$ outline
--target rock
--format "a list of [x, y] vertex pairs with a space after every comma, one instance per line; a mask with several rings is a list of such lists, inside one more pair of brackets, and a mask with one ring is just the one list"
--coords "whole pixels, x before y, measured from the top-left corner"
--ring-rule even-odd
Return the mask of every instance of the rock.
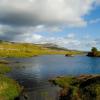
[[64, 55], [68, 57], [73, 57], [75, 55], [69, 54]]
[[97, 53], [91, 52], [90, 51], [87, 55], [87, 56], [92, 57], [100, 57], [100, 52], [95, 52]]
[[0, 64], [8, 64], [11, 63], [5, 60], [0, 60]]
[[25, 88], [24, 88], [22, 92], [22, 96], [23, 96], [25, 100], [28, 100], [29, 97]]

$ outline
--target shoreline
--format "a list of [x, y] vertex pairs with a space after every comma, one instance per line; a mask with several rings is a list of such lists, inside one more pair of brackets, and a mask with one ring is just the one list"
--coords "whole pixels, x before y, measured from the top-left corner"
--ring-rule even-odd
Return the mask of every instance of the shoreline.
[[[100, 75], [93, 74], [91, 75], [85, 75], [75, 76], [77, 77], [73, 76], [63, 76], [57, 77], [53, 79], [49, 80], [49, 82], [51, 82], [53, 84], [58, 86], [62, 88], [60, 91], [60, 97], [59, 95], [60, 100], [67, 100], [65, 99], [71, 100], [75, 99], [76, 100], [99, 100], [100, 96]], [[88, 98], [87, 96], [88, 94]]]
[[8, 73], [12, 70], [10, 66], [7, 65], [11, 62], [9, 62], [5, 60], [1, 60], [0, 63], [0, 100], [13, 100], [20, 95], [21, 91], [22, 91], [22, 87], [18, 84], [18, 82], [13, 79], [9, 77], [7, 77], [6, 73]]

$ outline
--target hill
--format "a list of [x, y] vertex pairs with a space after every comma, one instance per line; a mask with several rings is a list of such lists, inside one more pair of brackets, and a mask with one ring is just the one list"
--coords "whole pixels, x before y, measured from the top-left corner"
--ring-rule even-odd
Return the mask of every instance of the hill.
[[[43, 47], [55, 50], [62, 50], [66, 51], [67, 50], [68, 52], [69, 49], [63, 47], [59, 47], [58, 45], [50, 43], [44, 43], [46, 44], [41, 44]], [[71, 51], [71, 50], [70, 49], [70, 51]]]
[[65, 55], [66, 53], [75, 55], [76, 54], [80, 54], [83, 52], [78, 51], [74, 51], [63, 48], [58, 47], [57, 45], [52, 45], [54, 44], [50, 45], [52, 44], [40, 44], [26, 43], [19, 43], [11, 42], [4, 41], [0, 42], [0, 56], [3, 57], [30, 57], [39, 55], [43, 55], [56, 54], [63, 54]]

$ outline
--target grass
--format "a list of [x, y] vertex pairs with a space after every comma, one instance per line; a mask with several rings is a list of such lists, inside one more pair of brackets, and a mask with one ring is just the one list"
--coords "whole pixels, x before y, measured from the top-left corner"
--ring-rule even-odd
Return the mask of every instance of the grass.
[[13, 80], [5, 76], [0, 74], [0, 100], [14, 100], [15, 97], [19, 96], [19, 94], [21, 91], [20, 86], [17, 84], [19, 83], [17, 83]]
[[[60, 96], [61, 98], [65, 97], [69, 99], [67, 100], [100, 100], [100, 75], [83, 75], [85, 76], [75, 77], [71, 76], [59, 77], [55, 78], [49, 81], [52, 82], [54, 84], [59, 86], [63, 88], [62, 89], [60, 93]], [[62, 100], [64, 99], [60, 99]]]
[[73, 78], [75, 77], [72, 76], [68, 77], [70, 76], [66, 77], [68, 76], [64, 77], [60, 77], [54, 78], [53, 82], [54, 82], [55, 85], [58, 85], [63, 88], [69, 87], [72, 83], [73, 85]]
[[[66, 96], [66, 99], [67, 100], [67, 99], [70, 100], [80, 100], [78, 94], [77, 93], [79, 89], [78, 88], [78, 84], [74, 84], [76, 83], [76, 81], [75, 77], [71, 76], [68, 76], [64, 77], [58, 77], [50, 81], [54, 83], [53, 84], [60, 86], [62, 89], [60, 92], [60, 95], [62, 99], [60, 100], [66, 100], [64, 99], [63, 98], [63, 96]], [[74, 99], [71, 99], [72, 98]], [[76, 99], [76, 98], [77, 98], [78, 99]]]
[[20, 92], [21, 92], [21, 88], [17, 82], [12, 79], [11, 79], [4, 75], [6, 73], [10, 72], [11, 71], [11, 67], [8, 67], [7, 64], [9, 62], [2, 60], [0, 62], [1, 62], [0, 65], [0, 100], [14, 100], [15, 97], [19, 96]]
[[82, 54], [82, 52], [78, 51], [63, 50], [54, 49], [43, 47], [42, 45], [38, 45], [29, 43], [17, 43], [3, 42], [4, 43], [0, 43], [0, 56], [3, 57], [30, 57], [38, 55], [45, 55], [60, 54], [65, 54], [63, 55], [67, 54], [71, 54], [74, 55], [78, 54]]
[[0, 74], [4, 74], [11, 71], [11, 67], [8, 67], [8, 66], [4, 64], [0, 64]]
[[97, 83], [93, 84], [92, 84], [82, 89], [81, 90], [81, 91], [83, 95], [82, 96], [83, 100], [100, 100], [100, 84], [95, 84]]
[[96, 56], [99, 57], [100, 57], [100, 51], [98, 51], [97, 53], [96, 51]]

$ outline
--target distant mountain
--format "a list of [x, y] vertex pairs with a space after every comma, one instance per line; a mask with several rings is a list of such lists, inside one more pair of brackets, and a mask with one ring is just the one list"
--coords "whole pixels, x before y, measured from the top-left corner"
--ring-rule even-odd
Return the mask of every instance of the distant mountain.
[[51, 43], [47, 43], [43, 44], [39, 44], [45, 48], [47, 48], [55, 50], [64, 50], [67, 51], [65, 50], [69, 51], [69, 49], [62, 47], [59, 46], [55, 44]]
[[[0, 43], [13, 44], [24, 44], [36, 46], [40, 46], [40, 47], [49, 49], [53, 50], [57, 50], [60, 51], [58, 50], [63, 51], [71, 51], [74, 52], [72, 51], [78, 52], [76, 51], [81, 52], [78, 50], [72, 50], [56, 45], [58, 44], [50, 43], [39, 44], [31, 43], [24, 43], [20, 42], [22, 43], [18, 42], [13, 42], [2, 40], [0, 40]], [[85, 51], [80, 51], [83, 52]]]
[[70, 55], [84, 54], [83, 53], [83, 52], [75, 50], [69, 50], [65, 48], [61, 47], [60, 47], [57, 45], [49, 43], [44, 44], [40, 44], [26, 43], [11, 42], [5, 41], [1, 41], [0, 44], [0, 57], [31, 57], [39, 55], [52, 55], [50, 54], [54, 55], [58, 54], [67, 55], [65, 54]]

